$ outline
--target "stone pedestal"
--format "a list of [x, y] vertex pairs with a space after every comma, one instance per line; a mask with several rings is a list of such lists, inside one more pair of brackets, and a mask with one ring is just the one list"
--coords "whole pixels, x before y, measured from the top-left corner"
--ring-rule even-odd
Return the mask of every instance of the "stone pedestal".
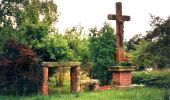
[[109, 67], [109, 71], [113, 72], [112, 73], [112, 78], [113, 86], [124, 86], [122, 87], [126, 86], [130, 86], [132, 84], [131, 81], [132, 76], [131, 73], [134, 69], [134, 67], [130, 66], [132, 67], [128, 66], [111, 66], [113, 67]]
[[71, 66], [70, 73], [70, 79], [71, 77], [70, 82], [70, 89], [72, 93], [76, 93], [80, 91], [80, 67], [76, 66]]

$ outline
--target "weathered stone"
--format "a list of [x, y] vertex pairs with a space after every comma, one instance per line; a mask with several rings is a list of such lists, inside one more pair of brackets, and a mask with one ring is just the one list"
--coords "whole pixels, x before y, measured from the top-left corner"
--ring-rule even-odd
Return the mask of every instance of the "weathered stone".
[[42, 64], [42, 66], [53, 67], [75, 67], [80, 66], [80, 62], [42, 62], [41, 66]]
[[70, 85], [71, 92], [79, 92], [80, 90], [80, 69], [79, 65], [80, 67], [80, 62], [44, 62], [40, 65], [42, 65], [42, 72], [43, 76], [42, 85], [40, 89], [39, 88], [39, 93], [40, 93], [45, 96], [48, 95], [48, 68], [53, 67], [71, 67], [70, 70], [70, 81], [71, 87]]
[[124, 22], [125, 21], [129, 21], [130, 20], [130, 16], [122, 16], [122, 3], [121, 2], [117, 2], [116, 5], [116, 15], [113, 14], [109, 14], [108, 17], [109, 20], [116, 20], [116, 59], [117, 63], [121, 62], [121, 59], [124, 58], [123, 42], [124, 29], [123, 31], [124, 25], [123, 26]]
[[71, 77], [70, 81], [70, 85], [71, 85], [70, 89], [72, 93], [76, 93], [80, 91], [80, 67], [78, 66], [73, 66], [75, 67], [71, 67], [70, 72], [70, 79]]
[[124, 67], [126, 66], [112, 66], [114, 67], [110, 67], [109, 70], [110, 71], [112, 72], [112, 80], [113, 86], [128, 86], [132, 84], [131, 79], [132, 78], [131, 71], [135, 70], [134, 69], [134, 67], [130, 67], [128, 66]]
[[43, 75], [42, 80], [42, 84], [41, 91], [43, 96], [49, 95], [48, 94], [48, 68], [47, 67], [43, 67], [42, 70]]
[[80, 83], [80, 88], [82, 92], [87, 84], [89, 86], [89, 90], [95, 91], [99, 90], [99, 84], [100, 84], [99, 80], [95, 79], [90, 79], [86, 80], [81, 80]]

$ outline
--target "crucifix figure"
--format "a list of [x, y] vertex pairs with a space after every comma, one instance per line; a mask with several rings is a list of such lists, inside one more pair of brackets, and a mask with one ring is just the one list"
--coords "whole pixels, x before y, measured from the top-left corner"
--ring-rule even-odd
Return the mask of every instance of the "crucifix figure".
[[116, 5], [116, 15], [112, 14], [109, 14], [108, 16], [108, 20], [116, 20], [116, 61], [117, 63], [121, 62], [121, 61], [124, 57], [123, 42], [123, 37], [124, 33], [123, 35], [124, 32], [123, 27], [124, 29], [124, 25], [123, 25], [125, 21], [130, 21], [130, 16], [128, 16], [122, 15], [122, 4], [121, 2], [117, 2]]

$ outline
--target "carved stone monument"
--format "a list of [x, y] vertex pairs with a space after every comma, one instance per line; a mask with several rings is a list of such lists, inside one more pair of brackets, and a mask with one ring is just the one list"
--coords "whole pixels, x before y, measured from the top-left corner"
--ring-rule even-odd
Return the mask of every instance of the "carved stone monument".
[[[116, 5], [116, 15], [114, 14], [109, 14], [108, 17], [109, 20], [116, 20], [116, 62], [119, 63], [125, 61], [125, 60], [128, 61], [124, 56], [123, 44], [124, 30], [123, 31], [124, 27], [124, 22], [126, 21], [130, 21], [130, 16], [122, 15], [122, 4], [121, 2], [117, 2]], [[108, 69], [112, 72], [112, 78], [113, 86], [127, 86], [131, 85], [131, 71], [134, 70], [134, 67], [130, 66], [112, 66]]]
[[122, 15], [122, 4], [121, 2], [117, 2], [116, 5], [116, 15], [112, 14], [109, 14], [108, 17], [109, 20], [116, 20], [116, 61], [119, 63], [123, 58], [124, 60], [124, 52], [123, 47], [124, 29], [123, 31], [124, 27], [124, 22], [126, 21], [130, 21], [130, 16]]

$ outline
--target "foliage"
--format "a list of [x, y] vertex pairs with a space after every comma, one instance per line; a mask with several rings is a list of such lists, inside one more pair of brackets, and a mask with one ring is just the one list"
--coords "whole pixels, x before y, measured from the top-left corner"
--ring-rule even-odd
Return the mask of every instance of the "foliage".
[[69, 48], [72, 50], [73, 54], [73, 59], [71, 60], [76, 61], [81, 61], [82, 63], [83, 64], [84, 64], [90, 61], [89, 53], [88, 48], [89, 41], [88, 40], [85, 36], [84, 34], [83, 27], [79, 26], [75, 26], [70, 29], [67, 29], [65, 32], [64, 38], [67, 39]]
[[143, 39], [142, 34], [138, 34], [134, 35], [128, 42], [125, 42], [125, 46], [126, 46], [125, 50], [129, 52], [131, 52], [135, 50], [136, 50], [135, 45], [139, 45], [140, 41]]
[[131, 73], [133, 74], [132, 82], [135, 84], [143, 84], [147, 86], [155, 87], [166, 88], [170, 88], [170, 76], [169, 78], [170, 74], [170, 70], [162, 70], [164, 71], [160, 70], [162, 71], [147, 71], [135, 72]]
[[[35, 50], [36, 50], [35, 44], [36, 45], [37, 45], [42, 42], [42, 38], [46, 37], [47, 34], [51, 31], [53, 23], [56, 22], [58, 16], [57, 13], [57, 6], [58, 5], [54, 4], [53, 0], [1, 0], [0, 9], [0, 33], [0, 43], [3, 44], [6, 39], [10, 38], [14, 38], [23, 43], [28, 45]], [[0, 53], [3, 53], [3, 45], [0, 45]], [[2, 41], [1, 39], [2, 36]]]
[[32, 24], [36, 24], [41, 21], [42, 22], [48, 25], [50, 25], [54, 22], [55, 22], [58, 16], [56, 13], [57, 13], [57, 7], [52, 0], [1, 0], [0, 11], [0, 25], [2, 25], [4, 27], [8, 26], [13, 27], [15, 27], [14, 26], [19, 28], [20, 27], [26, 23], [28, 24], [28, 23]]
[[31, 48], [36, 49], [36, 45], [42, 42], [42, 39], [46, 37], [48, 34], [48, 27], [42, 24], [37, 24], [39, 25], [33, 24], [29, 24], [27, 25], [26, 25], [22, 28], [21, 28], [19, 32], [22, 34], [23, 34], [23, 38], [25, 39], [25, 43], [31, 47]]
[[10, 37], [16, 38], [17, 34], [16, 36], [16, 31], [10, 28], [6, 27], [4, 28], [0, 28], [0, 54], [3, 54], [4, 52], [4, 45], [3, 45], [6, 41], [7, 39], [12, 38]]
[[117, 64], [120, 66], [131, 66], [131, 62], [130, 64], [128, 61], [124, 61]]
[[38, 89], [41, 85], [41, 68], [38, 63], [38, 60], [35, 54], [32, 49], [29, 48], [25, 45], [21, 44], [17, 41], [13, 39], [8, 39], [10, 40], [7, 40], [4, 46], [5, 47], [5, 51], [4, 55], [1, 55], [0, 62], [0, 75], [1, 73], [0, 79], [1, 83], [0, 84], [0, 92], [9, 94], [7, 93], [18, 95], [23, 95], [34, 92], [35, 93], [37, 93]]
[[64, 36], [57, 34], [50, 34], [48, 35], [41, 40], [41, 42], [35, 45], [37, 54], [44, 60], [47, 61], [55, 61], [68, 60], [72, 59], [73, 55], [72, 51], [69, 48], [67, 40], [62, 37]]
[[136, 45], [137, 50], [131, 53], [132, 55], [132, 59], [131, 59], [134, 64], [140, 66], [145, 66], [149, 67], [150, 66], [154, 66], [152, 65], [153, 61], [153, 56], [149, 53], [151, 52], [147, 52], [150, 51], [150, 48], [147, 47], [149, 47], [151, 43], [146, 41], [142, 41], [141, 43], [140, 41], [140, 45]]
[[159, 17], [150, 16], [152, 20], [151, 23], [153, 30], [149, 31], [145, 37], [144, 36], [144, 40], [139, 43], [140, 44], [135, 46], [136, 50], [137, 51], [132, 52], [132, 60], [134, 64], [141, 66], [156, 67], [161, 68], [170, 67], [170, 55], [169, 57], [170, 51], [170, 36], [169, 32], [170, 28], [170, 17], [166, 20], [164, 20]]
[[90, 54], [93, 64], [92, 73], [91, 71], [91, 76], [92, 78], [96, 78], [100, 80], [100, 84], [103, 85], [104, 85], [108, 84], [111, 78], [111, 73], [109, 73], [107, 68], [110, 66], [113, 66], [116, 62], [115, 63], [115, 58], [116, 40], [113, 28], [108, 24], [106, 22], [103, 27], [102, 27], [99, 32], [96, 28], [92, 28], [90, 31], [90, 39], [89, 48]]

